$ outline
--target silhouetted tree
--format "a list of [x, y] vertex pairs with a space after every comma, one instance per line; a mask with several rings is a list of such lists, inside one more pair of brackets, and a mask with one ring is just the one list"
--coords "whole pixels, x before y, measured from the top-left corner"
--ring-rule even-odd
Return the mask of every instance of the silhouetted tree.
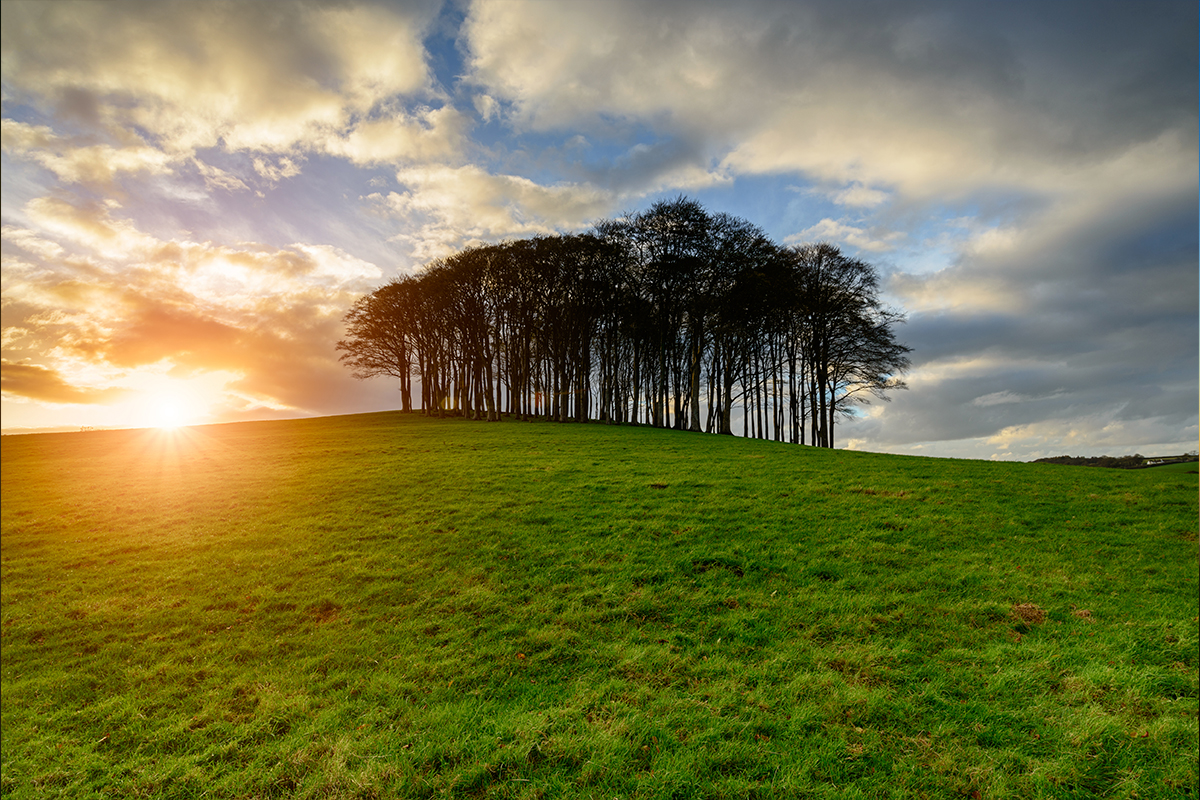
[[907, 371], [909, 349], [895, 341], [891, 326], [903, 319], [900, 315], [883, 307], [878, 295], [878, 275], [870, 265], [844, 255], [834, 246], [823, 243], [792, 248], [805, 318], [800, 334], [807, 364], [812, 444], [833, 448], [833, 428], [837, 412], [847, 412], [852, 401], [864, 401], [870, 396], [886, 399], [886, 391], [905, 386], [895, 376]]
[[857, 404], [904, 386], [899, 377], [909, 367], [908, 348], [895, 341], [894, 328], [904, 317], [880, 304], [875, 269], [827, 244], [780, 248], [748, 221], [723, 214], [710, 215], [697, 201], [679, 197], [641, 212], [598, 223], [592, 233], [541, 237], [469, 248], [429, 264], [419, 275], [394, 281], [356, 302], [346, 317], [347, 337], [336, 345], [357, 378], [386, 374], [400, 378], [404, 410], [411, 410], [411, 377], [420, 375], [423, 411], [497, 421], [506, 413], [524, 420], [535, 414], [559, 421], [647, 422], [653, 426], [731, 434], [733, 409], [740, 402], [743, 435], [832, 447], [834, 422]]
[[393, 281], [371, 294], [359, 299], [345, 317], [347, 338], [337, 342], [336, 349], [344, 353], [338, 359], [352, 369], [352, 375], [359, 380], [382, 375], [398, 377], [403, 411], [412, 411], [411, 381], [414, 351], [414, 334], [416, 323], [417, 281], [411, 278]]

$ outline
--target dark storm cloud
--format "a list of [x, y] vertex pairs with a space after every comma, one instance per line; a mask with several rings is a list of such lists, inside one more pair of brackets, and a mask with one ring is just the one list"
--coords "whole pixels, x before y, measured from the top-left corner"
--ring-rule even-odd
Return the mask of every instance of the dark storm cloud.
[[[657, 137], [687, 140], [694, 168], [706, 169], [714, 153], [730, 153], [726, 166], [735, 171], [802, 171], [821, 178], [853, 177], [897, 185], [913, 194], [979, 192], [990, 186], [1022, 189], [1050, 167], [1077, 166], [1175, 128], [1195, 131], [1195, 10], [1194, 4], [948, 3], [917, 2], [843, 3], [824, 2], [670, 3], [602, 2], [554, 7], [510, 1], [473, 3], [466, 28], [471, 80], [510, 105], [513, 125], [567, 132], [647, 125]], [[644, 186], [681, 169], [675, 158], [645, 162]]]
[[1123, 209], [1117, 206], [1030, 249], [1020, 248], [994, 259], [966, 260], [955, 268], [922, 279], [926, 290], [945, 282], [948, 296], [965, 287], [991, 286], [997, 307], [982, 311], [983, 300], [963, 310], [929, 310], [915, 313], [901, 333], [912, 349], [916, 368], [913, 396], [900, 396], [872, 433], [881, 440], [901, 443], [994, 437], [1007, 428], [1055, 422], [1066, 426], [1092, 414], [1126, 422], [1152, 419], [1169, 442], [1195, 427], [1198, 296], [1196, 200], [1194, 196], [1140, 208], [1133, 202]]

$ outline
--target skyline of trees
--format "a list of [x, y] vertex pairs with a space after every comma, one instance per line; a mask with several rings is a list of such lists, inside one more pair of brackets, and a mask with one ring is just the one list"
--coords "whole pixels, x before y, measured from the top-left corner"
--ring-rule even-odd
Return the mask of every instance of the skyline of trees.
[[428, 414], [459, 414], [495, 422], [504, 414], [520, 419], [636, 423], [686, 430], [733, 434], [735, 410], [741, 409], [741, 435], [833, 448], [835, 422], [858, 404], [903, 387], [909, 349], [896, 340], [893, 328], [904, 316], [881, 305], [875, 268], [825, 243], [781, 248], [747, 220], [705, 210], [697, 201], [682, 197], [600, 223], [587, 233], [537, 237], [472, 247], [428, 264], [421, 273], [396, 279], [357, 301], [345, 317], [347, 337], [336, 344], [341, 359], [360, 380], [384, 374], [398, 379], [403, 411], [414, 411], [414, 390], [419, 386], [421, 411]]

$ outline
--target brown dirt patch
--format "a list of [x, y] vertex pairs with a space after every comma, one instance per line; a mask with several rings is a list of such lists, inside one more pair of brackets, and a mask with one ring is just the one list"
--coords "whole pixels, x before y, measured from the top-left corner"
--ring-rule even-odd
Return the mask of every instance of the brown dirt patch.
[[1043, 623], [1046, 618], [1046, 611], [1033, 603], [1023, 603], [1012, 606], [1010, 612], [1018, 621], [1027, 625], [1035, 625]]

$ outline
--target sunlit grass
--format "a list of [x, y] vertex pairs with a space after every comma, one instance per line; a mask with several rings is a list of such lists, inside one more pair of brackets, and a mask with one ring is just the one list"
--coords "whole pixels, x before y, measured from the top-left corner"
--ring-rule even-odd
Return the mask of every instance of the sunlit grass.
[[616, 797], [1188, 797], [1197, 785], [1197, 481], [1194, 475], [880, 456], [628, 427], [440, 421], [386, 414], [278, 423], [3, 438], [2, 788], [5, 796]]

